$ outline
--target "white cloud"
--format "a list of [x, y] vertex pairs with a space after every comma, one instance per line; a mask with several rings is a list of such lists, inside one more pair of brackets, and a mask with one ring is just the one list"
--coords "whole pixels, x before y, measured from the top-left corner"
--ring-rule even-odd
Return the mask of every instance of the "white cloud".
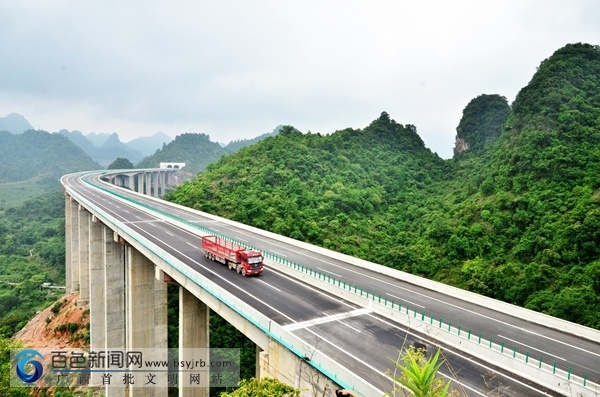
[[215, 140], [224, 141], [261, 134], [280, 124], [291, 124], [303, 131], [329, 133], [346, 127], [363, 128], [385, 110], [399, 123], [414, 124], [428, 147], [444, 157], [451, 157], [455, 131], [465, 105], [473, 98], [483, 93], [504, 95], [512, 102], [519, 89], [526, 85], [541, 61], [569, 42], [600, 42], [600, 4], [595, 1], [456, 1], [312, 1], [296, 2], [260, 1], [250, 2], [218, 1], [139, 2], [135, 1], [81, 2], [66, 0], [49, 3], [9, 0], [0, 4], [0, 113], [18, 112], [26, 116], [35, 127], [52, 131], [64, 128], [93, 132], [118, 132], [125, 140], [161, 131], [173, 135], [190, 131], [207, 133]]

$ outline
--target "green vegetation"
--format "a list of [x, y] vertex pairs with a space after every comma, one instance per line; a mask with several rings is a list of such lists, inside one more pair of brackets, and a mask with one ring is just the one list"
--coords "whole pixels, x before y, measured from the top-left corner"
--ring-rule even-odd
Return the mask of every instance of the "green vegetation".
[[30, 390], [25, 388], [15, 388], [10, 386], [10, 353], [11, 349], [16, 349], [22, 347], [17, 344], [1, 336], [0, 337], [0, 395], [4, 397], [30, 397]]
[[186, 162], [185, 170], [196, 173], [204, 170], [208, 164], [215, 162], [228, 152], [217, 143], [210, 141], [210, 137], [204, 134], [185, 133], [177, 136], [174, 140], [167, 144], [163, 144], [162, 149], [158, 150], [152, 155], [145, 158], [136, 165], [137, 168], [151, 168], [158, 167], [160, 162]]
[[226, 145], [224, 148], [228, 153], [234, 153], [238, 151], [244, 147], [253, 145], [267, 138], [267, 137], [276, 136], [280, 131], [283, 126], [277, 126], [272, 132], [268, 133], [261, 134], [260, 136], [250, 139], [244, 139], [233, 141]]
[[97, 169], [101, 167], [96, 163], [78, 147], [61, 134], [52, 134], [42, 131], [30, 130], [18, 135], [14, 135], [8, 132], [0, 132], [0, 153], [2, 153], [2, 171], [0, 175], [0, 183], [30, 180], [33, 177], [59, 179], [62, 175], [72, 172]]
[[399, 361], [394, 363], [399, 370], [402, 376], [394, 377], [394, 381], [404, 387], [399, 386], [388, 395], [391, 396], [403, 395], [401, 396], [430, 397], [444, 397], [452, 395], [449, 391], [451, 383], [444, 380], [437, 376], [437, 372], [443, 363], [440, 359], [440, 350], [437, 350], [435, 354], [426, 360], [423, 350], [411, 348], [405, 350], [403, 355]]
[[288, 125], [277, 135], [222, 159], [171, 194], [168, 199], [195, 208], [466, 289], [600, 329], [600, 196], [600, 49], [596, 46], [577, 44], [564, 47], [542, 63], [530, 84], [519, 93], [498, 138], [493, 139], [495, 128], [504, 119], [505, 103], [501, 96], [481, 96], [470, 103], [458, 130], [474, 141], [477, 150], [468, 150], [446, 162], [425, 148], [414, 126], [397, 124], [386, 112], [362, 130], [347, 129], [330, 135], [302, 134]]
[[260, 379], [252, 378], [250, 379], [242, 379], [239, 384], [239, 388], [232, 392], [224, 392], [220, 394], [220, 397], [300, 397], [300, 391], [290, 386], [288, 386], [275, 379], [269, 378], [262, 378]]
[[510, 111], [506, 98], [499, 95], [484, 95], [479, 96], [468, 103], [463, 112], [463, 115], [457, 128], [457, 144], [454, 150], [455, 155], [465, 150], [479, 150], [483, 149], [486, 143], [492, 141], [499, 136], [503, 126], [507, 119]]
[[8, 337], [25, 325], [36, 312], [53, 302], [64, 292], [60, 290], [41, 288], [44, 282], [64, 284], [65, 258], [64, 233], [64, 197], [59, 191], [52, 194], [28, 201], [21, 205], [0, 210], [0, 335]]
[[128, 159], [124, 158], [117, 158], [109, 165], [108, 165], [107, 169], [133, 169], [134, 167], [133, 165]]

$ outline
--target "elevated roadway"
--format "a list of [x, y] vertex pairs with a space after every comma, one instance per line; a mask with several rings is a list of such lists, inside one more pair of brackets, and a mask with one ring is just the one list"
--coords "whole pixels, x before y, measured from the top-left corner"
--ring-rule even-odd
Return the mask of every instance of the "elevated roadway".
[[431, 318], [453, 324], [476, 338], [494, 342], [512, 351], [527, 352], [527, 357], [561, 369], [590, 383], [600, 381], [600, 342], [596, 331], [584, 329], [584, 337], [576, 334], [580, 327], [568, 327], [568, 332], [545, 325], [508, 313], [506, 304], [484, 306], [437, 290], [435, 283], [412, 284], [373, 264], [366, 265], [361, 261], [243, 225], [152, 198], [105, 183], [97, 174], [82, 178], [75, 174], [64, 178], [63, 184], [136, 231], [161, 249], [185, 262], [190, 270], [216, 283], [244, 301], [249, 302], [258, 310], [285, 329], [367, 381], [377, 393], [390, 392], [393, 387], [394, 364], [400, 350], [410, 345], [427, 346], [429, 352], [440, 346], [445, 362], [440, 371], [462, 395], [473, 396], [499, 395], [512, 396], [568, 395], [537, 385], [535, 379], [527, 379], [439, 341], [434, 335], [423, 334], [354, 299], [347, 299], [348, 293], [337, 293], [335, 289], [318, 288], [317, 283], [295, 277], [292, 272], [273, 262], [259, 278], [245, 278], [230, 271], [226, 267], [205, 258], [199, 248], [199, 235], [206, 232], [224, 235], [270, 254], [268, 257], [291, 262], [365, 291], [380, 301], [394, 302], [414, 314], [415, 320], [424, 312]]

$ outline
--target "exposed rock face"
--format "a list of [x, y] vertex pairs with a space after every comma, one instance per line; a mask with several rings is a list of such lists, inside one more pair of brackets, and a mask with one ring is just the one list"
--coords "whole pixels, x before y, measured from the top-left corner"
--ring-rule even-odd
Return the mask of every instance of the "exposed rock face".
[[[80, 347], [84, 346], [84, 335], [87, 331], [87, 326], [89, 323], [89, 311], [87, 307], [77, 306], [77, 299], [80, 294], [72, 293], [61, 298], [56, 302], [60, 305], [60, 309], [56, 314], [52, 311], [54, 304], [40, 312], [28, 322], [26, 326], [14, 335], [13, 339], [21, 341], [25, 347], [36, 348], [58, 348], [63, 349], [67, 347]], [[67, 327], [71, 322], [78, 325], [77, 330], [72, 334], [68, 332]]]
[[456, 136], [455, 141], [455, 146], [453, 150], [455, 156], [458, 154], [462, 153], [464, 151], [469, 149], [469, 143], [463, 138]]

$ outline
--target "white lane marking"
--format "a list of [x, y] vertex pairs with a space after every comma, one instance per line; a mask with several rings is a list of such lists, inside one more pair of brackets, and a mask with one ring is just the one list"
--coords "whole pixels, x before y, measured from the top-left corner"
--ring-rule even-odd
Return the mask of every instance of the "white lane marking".
[[[384, 377], [390, 379], [393, 383], [393, 379], [387, 374], [378, 370], [370, 364], [348, 352], [342, 349], [333, 343], [326, 339], [309, 329], [305, 329], [317, 337], [319, 341], [324, 341], [332, 346], [336, 349], [341, 351], [348, 356], [359, 362], [368, 368]], [[384, 391], [380, 390], [371, 384], [371, 385], [376, 391], [378, 395], [384, 395], [385, 393]]]
[[[325, 260], [308, 255], [304, 253], [289, 249], [291, 251], [299, 254], [331, 265], [357, 274], [363, 277], [370, 278], [379, 282], [387, 284], [396, 288], [399, 288], [407, 291], [441, 303], [453, 307], [487, 319], [492, 320], [504, 325], [509, 326], [520, 331], [523, 331], [549, 340], [586, 353], [600, 357], [600, 354], [585, 349], [550, 337], [503, 321], [477, 312], [469, 309], [464, 308], [442, 300], [438, 299], [386, 281], [373, 276], [370, 276], [362, 273]], [[273, 244], [274, 245], [281, 247], [281, 245]]]
[[278, 255], [283, 257], [287, 257], [288, 256], [284, 254], [273, 250], [270, 250], [270, 252]]
[[498, 335], [499, 337], [523, 346], [540, 352], [559, 359], [564, 361], [568, 361], [567, 360], [559, 356], [550, 353], [535, 347], [530, 346], [521, 342], [515, 340], [501, 335]]
[[174, 234], [166, 230], [164, 231], [167, 235], [171, 235], [170, 236], [174, 237]]
[[[340, 320], [351, 317], [364, 315], [372, 312], [371, 310], [364, 308], [362, 309], [357, 309], [352, 311], [340, 313], [332, 315], [327, 315], [300, 322], [293, 324], [289, 324], [281, 327], [289, 331], [292, 331], [318, 325]], [[355, 330], [359, 333], [361, 331]]]
[[[253, 299], [258, 301], [258, 298], [242, 288], [230, 280], [216, 273], [210, 272], [216, 276], [232, 287], [247, 295]], [[175, 248], [172, 248], [183, 257], [187, 258], [191, 262], [202, 268], [206, 271], [210, 271], [208, 267], [202, 264], [196, 260], [187, 255]], [[265, 306], [284, 317], [290, 321], [295, 323], [297, 321], [292, 318], [264, 301], [261, 301], [261, 304]], [[189, 271], [198, 273], [197, 271], [188, 266]], [[143, 234], [144, 230], [138, 227], [137, 227]], [[156, 244], [149, 240], [150, 244], [156, 245]], [[182, 231], [194, 235], [186, 231], [182, 229]]]
[[350, 328], [359, 333], [362, 333], [362, 331], [357, 329], [357, 328], [354, 327], [349, 325], [344, 322], [338, 320], [339, 323], [346, 326], [346, 327]]
[[129, 210], [125, 209], [124, 208], [124, 212], [129, 214], [130, 213]]
[[343, 278], [344, 277], [340, 275], [329, 271], [320, 267], [317, 267], [317, 269], [332, 275], [339, 278]]
[[[279, 244], [272, 243], [272, 245], [277, 246], [306, 257], [314, 259], [357, 274], [363, 277], [367, 277], [382, 283], [384, 283], [397, 288], [403, 289], [410, 292], [456, 308], [500, 323], [511, 327], [549, 340], [578, 350], [590, 354], [600, 357], [600, 354], [592, 352], [580, 347], [572, 345], [563, 341], [548, 337], [548, 336], [511, 324], [456, 305], [426, 295], [397, 285], [373, 276], [366, 275], [362, 273], [334, 263], [306, 254], [306, 252], [302, 252], [289, 248], [289, 245], [285, 247]], [[234, 231], [237, 233], [251, 236], [253, 235], [227, 226], [227, 224], [220, 224], [223, 228]], [[198, 222], [208, 222], [221, 223], [218, 220], [206, 220]], [[154, 224], [150, 223], [151, 225], [156, 227]], [[210, 228], [211, 230], [216, 231], [215, 229]], [[116, 208], [120, 208], [118, 204]], [[192, 213], [191, 215], [198, 216]]]
[[256, 281], [258, 281], [280, 292], [281, 292], [281, 289], [278, 288], [264, 281], [264, 280], [259, 279]]
[[136, 218], [140, 220], [142, 219], [140, 216], [136, 215], [135, 216]]
[[[498, 372], [480, 362], [478, 362], [471, 358], [461, 355], [457, 351], [449, 350], [448, 353], [453, 354], [482, 368], [492, 373], [495, 373], [503, 377], [511, 380], [519, 384], [537, 392], [543, 395], [548, 395], [548, 394], [530, 385], [512, 378], [501, 372]], [[407, 334], [432, 344], [443, 351], [442, 345], [436, 343], [434, 339], [430, 340], [424, 339], [422, 335], [419, 335], [402, 328], [397, 324], [392, 323], [382, 318], [380, 318], [373, 314], [368, 314], [366, 315], [393, 328], [401, 330]], [[452, 376], [445, 374], [438, 370], [439, 374], [452, 381], [459, 384], [468, 389], [482, 396], [486, 396], [484, 394], [460, 382]], [[396, 332], [395, 335], [400, 336]], [[400, 338], [405, 339], [405, 336]]]
[[397, 296], [389, 293], [386, 293], [386, 295], [387, 295], [400, 300], [404, 302], [407, 302], [413, 305], [424, 309], [426, 307], [408, 300]]
[[199, 248], [195, 245], [190, 243], [191, 242], [186, 242], [186, 244], [194, 248]]

